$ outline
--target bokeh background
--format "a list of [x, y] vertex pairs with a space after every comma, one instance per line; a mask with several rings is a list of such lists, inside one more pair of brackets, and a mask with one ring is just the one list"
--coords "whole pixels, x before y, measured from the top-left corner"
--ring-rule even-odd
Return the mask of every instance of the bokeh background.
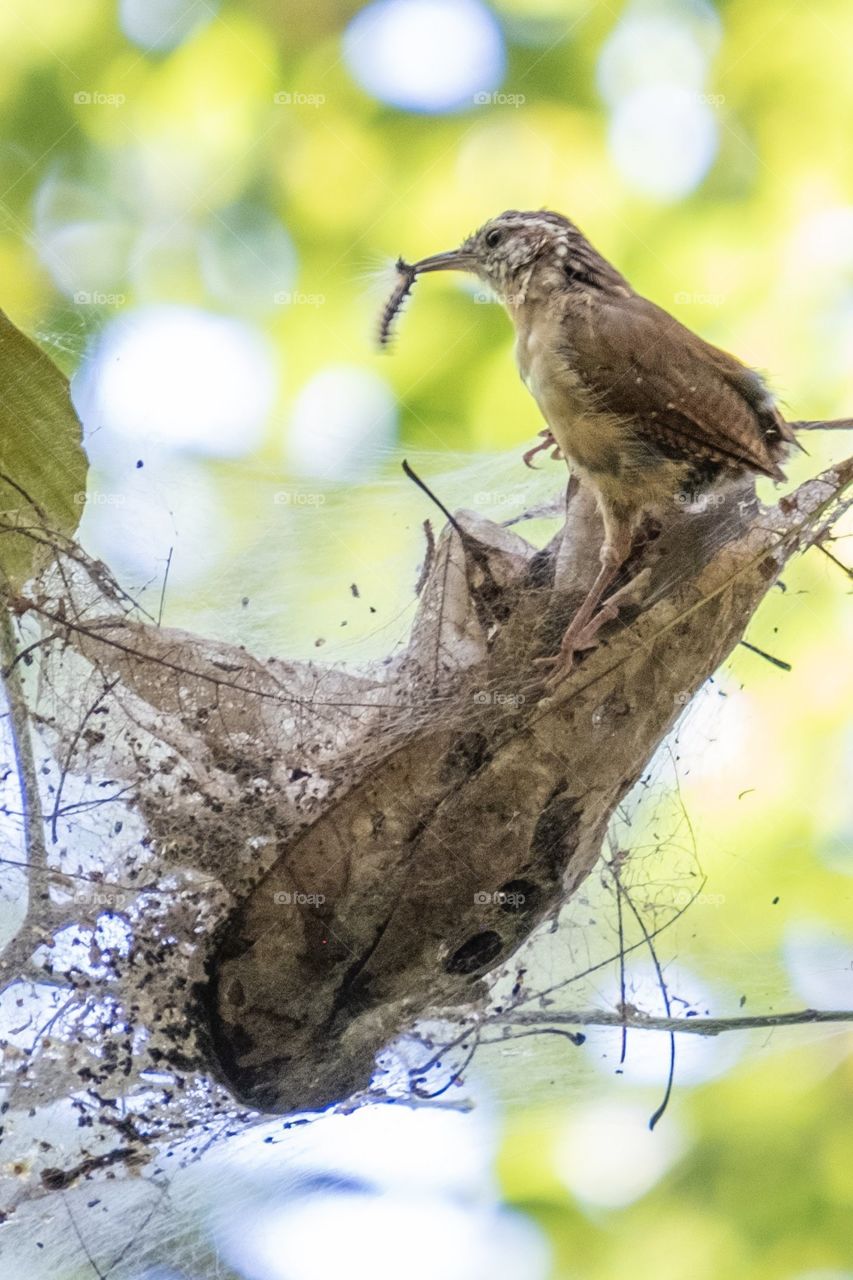
[[[504, 207], [553, 207], [571, 216], [638, 287], [686, 323], [767, 373], [793, 419], [853, 411], [853, 9], [842, 0], [800, 5], [763, 0], [500, 0], [312, 0], [42, 0], [0, 6], [0, 305], [70, 373], [93, 467], [81, 536], [170, 621], [276, 652], [354, 662], [404, 643], [428, 506], [399, 473], [407, 454], [447, 500], [505, 518], [560, 486], [558, 466], [525, 473], [519, 455], [542, 424], [514, 369], [508, 320], [471, 282], [444, 276], [420, 282], [390, 354], [375, 350], [375, 324], [393, 258], [445, 250]], [[652, 1135], [646, 1127], [666, 1077], [666, 1040], [633, 1033], [621, 1068], [617, 1036], [593, 1032], [581, 1050], [542, 1036], [476, 1060], [465, 1080], [476, 1111], [369, 1109], [286, 1135], [278, 1125], [195, 1167], [187, 1214], [155, 1220], [121, 1273], [159, 1280], [214, 1276], [314, 1280], [324, 1276], [648, 1280], [843, 1280], [853, 1278], [853, 1070], [849, 1031], [806, 1028], [682, 1045], [671, 1107]], [[793, 665], [788, 674], [742, 650], [688, 710], [619, 838], [637, 851], [641, 895], [684, 894], [702, 868], [703, 894], [659, 945], [680, 1006], [720, 1013], [853, 1005], [853, 748], [848, 580], [816, 549], [794, 566], [753, 625], [749, 639]], [[613, 896], [594, 891], [537, 962], [557, 982], [613, 929]], [[812, 438], [789, 474], [801, 480], [850, 448], [840, 437]], [[629, 998], [651, 1010], [659, 1006], [648, 960], [628, 967]], [[594, 994], [606, 1009], [618, 995], [609, 977]], [[68, 1276], [94, 1274], [87, 1262], [69, 1261]], [[843, 535], [829, 549], [850, 562]]]

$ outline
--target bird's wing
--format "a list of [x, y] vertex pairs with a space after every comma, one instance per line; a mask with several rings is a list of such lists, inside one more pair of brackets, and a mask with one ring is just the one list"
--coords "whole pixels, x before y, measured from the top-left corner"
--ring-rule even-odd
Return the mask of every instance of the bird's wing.
[[567, 351], [598, 407], [635, 421], [666, 451], [741, 465], [780, 480], [785, 477], [776, 460], [784, 453], [783, 443], [795, 441], [792, 430], [778, 411], [760, 376], [721, 350], [709, 344], [645, 298], [636, 295], [616, 302], [603, 297], [594, 308], [585, 303], [568, 313], [565, 331]]

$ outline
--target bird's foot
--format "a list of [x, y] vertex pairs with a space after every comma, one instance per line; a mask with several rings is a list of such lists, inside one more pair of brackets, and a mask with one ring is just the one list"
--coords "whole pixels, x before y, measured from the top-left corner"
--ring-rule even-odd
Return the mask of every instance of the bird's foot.
[[536, 469], [531, 461], [540, 451], [551, 449], [551, 459], [560, 461], [564, 456], [551, 431], [546, 428], [538, 433], [541, 438], [541, 442], [523, 454], [523, 461], [526, 466], [532, 469]]
[[597, 633], [603, 625], [614, 620], [618, 616], [620, 607], [616, 601], [607, 601], [590, 620], [581, 622], [580, 627], [571, 622], [563, 637], [558, 654], [533, 660], [535, 665], [552, 667], [545, 682], [548, 688], [553, 690], [570, 674], [574, 667], [577, 655], [595, 646]]

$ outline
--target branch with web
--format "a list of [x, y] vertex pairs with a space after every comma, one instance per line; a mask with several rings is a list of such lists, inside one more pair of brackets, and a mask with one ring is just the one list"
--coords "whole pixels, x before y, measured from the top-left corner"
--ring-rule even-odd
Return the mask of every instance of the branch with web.
[[[538, 546], [517, 532], [525, 513], [508, 523], [457, 510], [428, 546], [408, 642], [390, 655], [354, 668], [262, 656], [241, 645], [158, 624], [74, 537], [86, 465], [65, 381], [37, 349], [3, 322], [4, 434], [18, 443], [3, 456], [0, 540], [4, 578], [3, 958], [4, 1209], [91, 1179], [142, 1169], [161, 1187], [168, 1156], [186, 1160], [259, 1118], [383, 1098], [414, 1105], [456, 1097], [479, 1047], [536, 1034], [578, 1042], [591, 1024], [695, 1034], [851, 1017], [849, 1011], [784, 1010], [720, 1020], [671, 999], [655, 943], [702, 886], [689, 846], [677, 875], [692, 888], [674, 905], [642, 857], [642, 796], [664, 743], [692, 697], [730, 654], [791, 557], [826, 540], [849, 505], [853, 462], [835, 466], [767, 509], [745, 488], [711, 510], [683, 514], [637, 550], [622, 575], [619, 617], [556, 692], [547, 692], [536, 659], [555, 650], [562, 627], [596, 571], [601, 530], [593, 499], [571, 485], [551, 539]], [[650, 951], [666, 1007], [659, 1016], [632, 1004], [625, 979], [626, 956]], [[573, 941], [573, 969], [547, 985], [529, 961], [562, 938]], [[583, 922], [598, 868], [617, 931]], [[598, 1009], [582, 981], [617, 966], [619, 1000]], [[563, 1003], [572, 988], [592, 1003]]]

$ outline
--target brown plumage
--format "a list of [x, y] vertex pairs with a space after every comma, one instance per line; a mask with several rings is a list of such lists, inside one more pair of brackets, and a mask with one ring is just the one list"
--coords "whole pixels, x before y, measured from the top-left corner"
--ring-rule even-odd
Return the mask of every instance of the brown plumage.
[[752, 475], [784, 480], [781, 464], [796, 443], [795, 426], [784, 419], [760, 375], [704, 340], [637, 292], [566, 217], [549, 211], [507, 211], [484, 225], [457, 249], [421, 260], [408, 269], [385, 313], [384, 333], [416, 276], [429, 271], [469, 270], [494, 290], [514, 321], [518, 368], [549, 426], [543, 448], [555, 444], [579, 478], [595, 490], [605, 527], [601, 572], [564, 636], [558, 671], [569, 669], [574, 651], [588, 646], [599, 625], [615, 614], [600, 602], [628, 554], [643, 515], [695, 500], [708, 490]]

